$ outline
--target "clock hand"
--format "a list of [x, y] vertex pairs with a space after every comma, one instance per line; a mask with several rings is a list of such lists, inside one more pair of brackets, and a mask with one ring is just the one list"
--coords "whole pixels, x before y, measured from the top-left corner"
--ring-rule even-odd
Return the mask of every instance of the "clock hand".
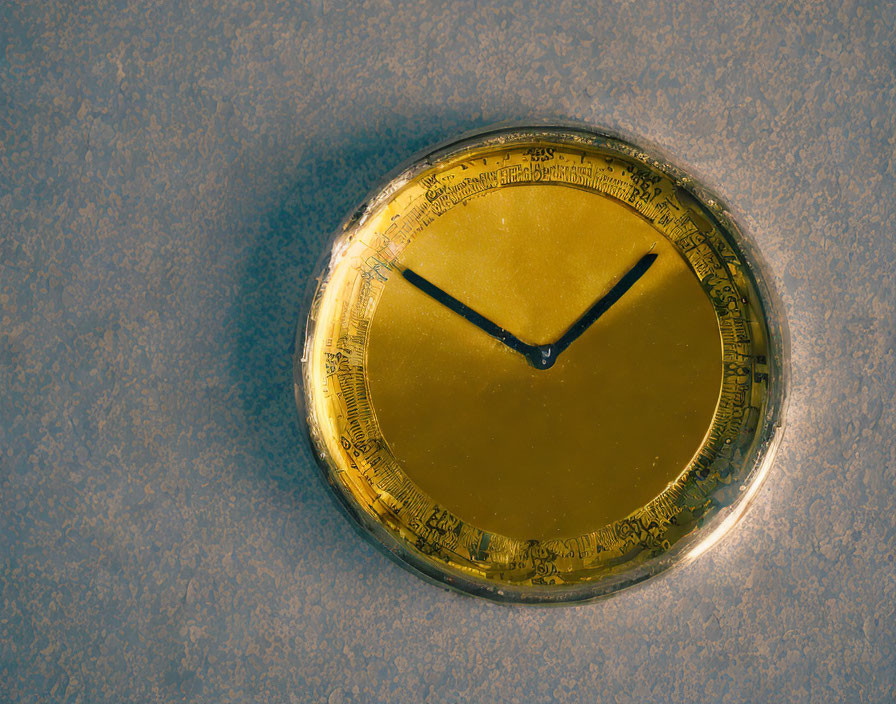
[[564, 350], [607, 311], [615, 303], [644, 275], [657, 258], [657, 254], [650, 252], [645, 255], [602, 297], [587, 310], [561, 337], [558, 341], [548, 346], [550, 350], [550, 366]]
[[629, 290], [651, 266], [657, 257], [655, 253], [649, 253], [644, 256], [600, 299], [594, 304], [554, 343], [543, 345], [529, 345], [475, 311], [412, 270], [407, 268], [402, 270], [403, 277], [410, 283], [443, 305], [475, 325], [513, 350], [524, 356], [531, 366], [537, 369], [544, 370], [552, 367], [561, 353]]
[[523, 355], [534, 365], [533, 355], [541, 356], [540, 348], [523, 342], [513, 335], [475, 311], [420, 275], [406, 267], [402, 272], [403, 277], [410, 283], [446, 307], [472, 323], [491, 336], [497, 339], [511, 349]]

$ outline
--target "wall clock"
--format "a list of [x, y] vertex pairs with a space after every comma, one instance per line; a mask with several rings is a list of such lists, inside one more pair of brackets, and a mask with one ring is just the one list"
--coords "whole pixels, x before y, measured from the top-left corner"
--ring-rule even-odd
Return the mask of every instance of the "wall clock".
[[491, 129], [432, 150], [390, 178], [348, 219], [332, 241], [316, 277], [307, 318], [299, 329], [294, 367], [297, 402], [323, 476], [357, 528], [410, 570], [440, 584], [494, 600], [545, 603], [579, 602], [612, 593], [698, 555], [736, 522], [764, 477], [781, 434], [787, 382], [787, 328], [756, 253], [720, 201], [668, 161], [612, 134], [589, 128], [557, 125]]

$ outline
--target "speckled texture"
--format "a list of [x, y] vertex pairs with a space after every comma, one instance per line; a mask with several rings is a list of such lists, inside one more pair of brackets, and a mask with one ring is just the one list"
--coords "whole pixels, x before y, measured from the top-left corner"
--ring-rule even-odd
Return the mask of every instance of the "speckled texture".
[[[468, 3], [100, 2], [3, 4], [0, 14], [0, 500], [0, 700], [15, 702], [529, 702], [891, 702], [896, 696], [896, 511], [894, 151], [896, 147], [896, 4], [881, 2], [690, 3], [653, 0], [599, 4], [515, 2], [485, 8]], [[698, 172], [738, 209], [773, 268], [793, 332], [793, 389], [789, 428], [774, 470], [740, 529], [695, 564], [594, 606], [547, 610], [502, 607], [443, 592], [408, 575], [358, 538], [330, 501], [301, 443], [291, 397], [289, 353], [305, 281], [328, 233], [378, 178], [420, 148], [479, 124], [546, 115], [591, 120], [643, 136]]]

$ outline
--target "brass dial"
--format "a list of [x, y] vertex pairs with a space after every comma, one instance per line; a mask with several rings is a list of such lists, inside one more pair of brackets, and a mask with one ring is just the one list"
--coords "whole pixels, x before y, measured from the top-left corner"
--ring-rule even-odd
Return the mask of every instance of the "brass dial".
[[783, 390], [782, 358], [768, 315], [772, 307], [732, 223], [710, 199], [696, 196], [682, 173], [607, 135], [560, 128], [500, 130], [433, 153], [389, 183], [336, 238], [315, 294], [303, 343], [297, 391], [324, 474], [351, 515], [407, 565], [434, 579], [483, 596], [526, 601], [563, 601], [597, 597], [659, 571], [690, 547], [705, 544], [712, 526], [738, 513], [777, 428]]

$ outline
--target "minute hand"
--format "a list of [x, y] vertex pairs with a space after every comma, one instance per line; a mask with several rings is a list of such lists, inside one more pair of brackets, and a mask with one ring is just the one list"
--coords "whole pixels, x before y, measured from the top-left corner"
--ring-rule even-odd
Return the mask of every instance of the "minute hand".
[[608, 292], [588, 309], [556, 342], [549, 345], [551, 351], [550, 355], [553, 362], [575, 340], [596, 321], [634, 285], [646, 272], [654, 262], [658, 255], [654, 253], [648, 253], [641, 258]]
[[539, 355], [539, 348], [525, 343], [510, 333], [449, 294], [434, 284], [410, 269], [403, 269], [402, 274], [407, 281], [446, 307], [475, 325], [491, 336], [497, 339], [511, 349], [523, 355], [528, 359]]

